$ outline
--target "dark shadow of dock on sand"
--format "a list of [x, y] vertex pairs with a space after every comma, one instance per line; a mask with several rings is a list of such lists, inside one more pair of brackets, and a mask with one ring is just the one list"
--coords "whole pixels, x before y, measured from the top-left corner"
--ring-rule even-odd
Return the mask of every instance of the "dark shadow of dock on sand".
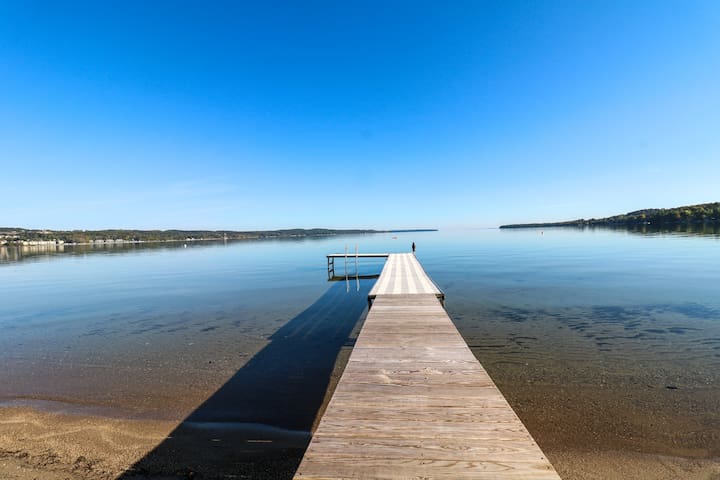
[[270, 343], [239, 370], [216, 392], [193, 412], [160, 444], [120, 476], [118, 480], [163, 479], [225, 479], [229, 478], [288, 479], [292, 477], [310, 440], [313, 422], [323, 402], [338, 355], [343, 346], [352, 344], [351, 333], [366, 309], [369, 285], [361, 285], [360, 291], [346, 292], [346, 285], [337, 283], [331, 286], [328, 291], [313, 304], [282, 327], [270, 339]]

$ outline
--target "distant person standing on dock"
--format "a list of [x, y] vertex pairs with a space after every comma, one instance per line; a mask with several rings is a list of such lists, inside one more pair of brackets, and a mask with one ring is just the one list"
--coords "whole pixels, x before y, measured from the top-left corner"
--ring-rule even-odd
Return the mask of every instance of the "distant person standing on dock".
[[412, 251], [414, 254], [416, 250], [416, 246], [414, 241], [412, 244]]

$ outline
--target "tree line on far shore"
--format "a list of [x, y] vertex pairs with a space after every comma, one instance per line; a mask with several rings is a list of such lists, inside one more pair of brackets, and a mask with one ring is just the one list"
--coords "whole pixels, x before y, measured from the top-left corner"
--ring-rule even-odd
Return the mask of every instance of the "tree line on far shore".
[[599, 219], [580, 219], [562, 222], [536, 223], [504, 225], [499, 228], [520, 228], [566, 226], [581, 226], [634, 227], [645, 225], [668, 228], [685, 225], [689, 226], [698, 225], [720, 225], [720, 202], [715, 202], [664, 209], [645, 209]]
[[217, 231], [199, 230], [131, 230], [119, 229], [97, 230], [73, 230], [69, 231], [14, 228], [0, 228], [0, 239], [8, 243], [47, 241], [56, 241], [71, 244], [81, 244], [113, 241], [134, 242], [189, 241], [198, 240], [235, 240], [277, 238], [292, 238], [315, 237], [345, 234], [377, 233], [377, 230], [338, 230], [317, 228], [311, 229], [290, 229], [266, 231], [241, 231], [221, 230]]

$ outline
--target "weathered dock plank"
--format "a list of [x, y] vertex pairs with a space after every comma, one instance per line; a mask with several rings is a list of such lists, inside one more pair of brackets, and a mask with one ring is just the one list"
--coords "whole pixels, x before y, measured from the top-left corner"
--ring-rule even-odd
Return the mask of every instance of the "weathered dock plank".
[[413, 255], [391, 255], [371, 294], [374, 300], [344, 372], [295, 476], [299, 480], [322, 479], [397, 479], [401, 478], [504, 479], [559, 479], [558, 475], [487, 373], [471, 352], [439, 301], [442, 293], [427, 276]]

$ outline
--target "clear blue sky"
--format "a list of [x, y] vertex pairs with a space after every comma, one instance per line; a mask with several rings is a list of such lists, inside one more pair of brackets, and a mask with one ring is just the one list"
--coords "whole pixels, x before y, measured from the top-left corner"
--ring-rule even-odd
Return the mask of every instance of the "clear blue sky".
[[598, 217], [646, 207], [667, 207], [720, 200], [720, 1], [483, 2], [368, 1], [208, 2], [153, 1], [54, 2], [8, 1], [0, 2], [0, 157], [1, 225], [55, 228], [209, 228], [491, 226], [512, 222]]

